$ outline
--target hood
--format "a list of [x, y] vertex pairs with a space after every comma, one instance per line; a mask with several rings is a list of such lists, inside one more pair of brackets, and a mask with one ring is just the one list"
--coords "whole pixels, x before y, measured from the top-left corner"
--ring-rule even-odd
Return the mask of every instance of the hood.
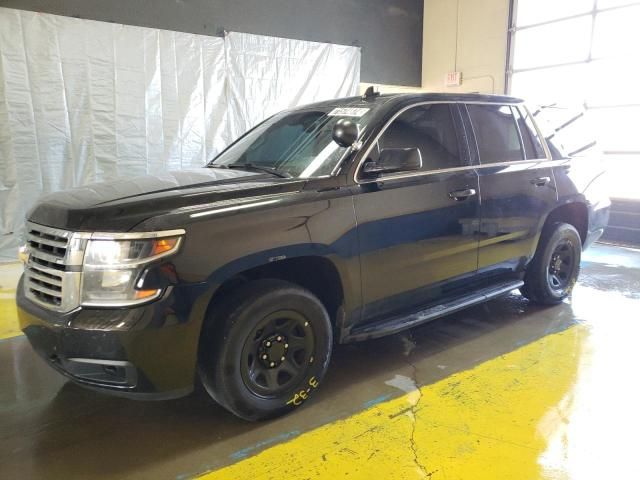
[[300, 179], [282, 179], [270, 175], [244, 171], [207, 168], [198, 169], [170, 172], [157, 175], [149, 175], [93, 184], [44, 196], [39, 201], [27, 215], [28, 220], [42, 225], [74, 231], [98, 231], [121, 232], [130, 230], [137, 224], [151, 217], [171, 212], [177, 208], [215, 201], [291, 191], [299, 185]]

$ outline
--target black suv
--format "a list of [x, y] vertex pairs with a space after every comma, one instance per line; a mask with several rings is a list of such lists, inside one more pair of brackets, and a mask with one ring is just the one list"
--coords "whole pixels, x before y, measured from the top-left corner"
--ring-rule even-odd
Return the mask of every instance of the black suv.
[[169, 398], [189, 393], [198, 379], [217, 402], [241, 418], [253, 420], [282, 414], [303, 403], [323, 381], [334, 344], [363, 340], [397, 332], [518, 289], [531, 301], [554, 305], [568, 296], [578, 276], [581, 252], [602, 234], [610, 212], [598, 164], [566, 155], [553, 133], [546, 135], [520, 100], [502, 96], [433, 94], [381, 95], [369, 94], [311, 105], [277, 114], [250, 130], [205, 167], [88, 186], [46, 196], [29, 212], [24, 250], [25, 270], [16, 296], [21, 326], [36, 351], [54, 368], [79, 384], [135, 398]]

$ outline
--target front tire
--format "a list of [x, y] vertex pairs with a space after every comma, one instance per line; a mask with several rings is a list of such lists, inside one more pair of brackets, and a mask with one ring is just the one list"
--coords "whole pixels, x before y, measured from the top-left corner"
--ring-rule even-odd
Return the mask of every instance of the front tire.
[[325, 308], [318, 298], [307, 290], [289, 282], [268, 279], [249, 282], [234, 292], [220, 308], [216, 308], [206, 320], [201, 347], [199, 371], [202, 382], [209, 394], [226, 409], [245, 420], [260, 420], [285, 414], [300, 405], [310, 397], [323, 379], [331, 356], [333, 336], [330, 320]]
[[565, 223], [556, 223], [543, 230], [538, 247], [533, 259], [527, 268], [521, 293], [530, 300], [540, 304], [553, 305], [561, 302], [570, 295], [579, 275], [582, 246], [579, 234], [573, 225]]

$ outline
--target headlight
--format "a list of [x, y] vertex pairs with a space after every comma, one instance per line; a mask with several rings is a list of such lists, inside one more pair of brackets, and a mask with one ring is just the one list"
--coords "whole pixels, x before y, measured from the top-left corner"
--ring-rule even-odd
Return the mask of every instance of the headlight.
[[182, 236], [173, 232], [166, 232], [170, 236], [159, 236], [163, 234], [146, 234], [150, 238], [138, 238], [145, 234], [120, 234], [111, 238], [107, 235], [93, 235], [87, 246], [84, 258], [81, 293], [81, 303], [85, 306], [129, 306], [155, 299], [162, 294], [162, 289], [142, 290], [145, 268], [151, 262], [176, 252], [181, 244]]

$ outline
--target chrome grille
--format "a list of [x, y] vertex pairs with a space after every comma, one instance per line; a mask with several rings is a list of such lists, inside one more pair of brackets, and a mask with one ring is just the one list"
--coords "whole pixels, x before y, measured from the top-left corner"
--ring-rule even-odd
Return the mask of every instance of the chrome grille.
[[39, 258], [57, 265], [64, 263], [70, 235], [69, 232], [57, 231], [44, 232], [41, 227], [32, 226], [28, 229], [27, 236], [27, 241], [31, 250], [38, 253]]
[[64, 312], [71, 311], [79, 305], [80, 271], [88, 234], [80, 234], [27, 222], [27, 251], [28, 257], [25, 267], [24, 290], [28, 298], [44, 307], [54, 310]]
[[55, 274], [49, 269], [43, 270], [35, 263], [31, 263], [27, 268], [25, 276], [26, 285], [29, 293], [37, 298], [42, 302], [52, 305], [55, 307], [61, 307], [62, 303], [62, 289], [63, 279], [61, 274]]

